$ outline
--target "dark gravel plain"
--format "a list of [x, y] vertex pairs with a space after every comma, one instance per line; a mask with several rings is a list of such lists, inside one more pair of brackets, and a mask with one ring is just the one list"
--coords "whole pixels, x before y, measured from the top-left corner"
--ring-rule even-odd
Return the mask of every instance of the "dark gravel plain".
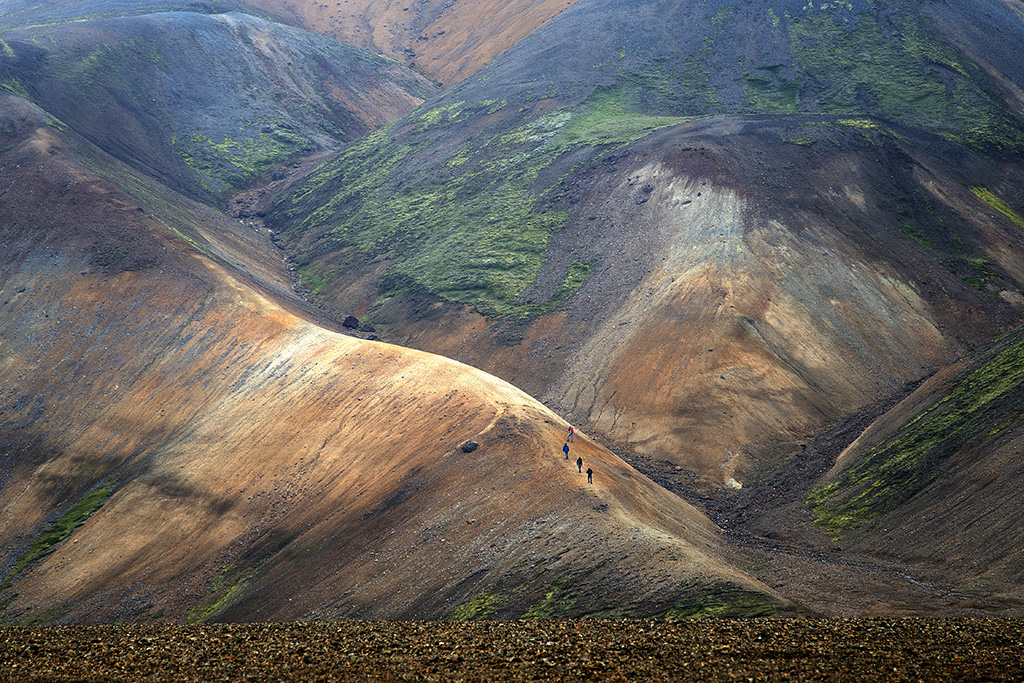
[[585, 620], [448, 623], [426, 622], [339, 622], [335, 623], [108, 626], [80, 626], [0, 629], [0, 680], [24, 682], [65, 681], [576, 681], [1024, 681], [1024, 619], [873, 619], [773, 619], [674, 621], [654, 620]]

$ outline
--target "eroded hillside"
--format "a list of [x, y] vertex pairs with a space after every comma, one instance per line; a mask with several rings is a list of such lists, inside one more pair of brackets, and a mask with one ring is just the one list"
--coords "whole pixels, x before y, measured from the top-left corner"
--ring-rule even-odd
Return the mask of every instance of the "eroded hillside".
[[0, 205], [3, 411], [0, 433], [4, 455], [0, 501], [4, 619], [36, 622], [222, 618], [272, 620], [497, 615], [656, 614], [702, 608], [711, 593], [720, 609], [762, 612], [786, 601], [724, 561], [721, 533], [697, 509], [682, 503], [580, 433], [570, 451], [595, 471], [592, 485], [562, 453], [567, 423], [506, 382], [441, 357], [332, 333], [280, 308], [151, 218], [114, 185], [79, 164], [72, 152], [86, 144], [48, 123], [46, 114], [13, 96], [3, 97], [3, 201]]
[[539, 27], [578, 0], [480, 0], [472, 2], [444, 0], [387, 0], [383, 2], [359, 0], [328, 4], [305, 0], [247, 0], [246, 4], [287, 21], [345, 42], [396, 59], [447, 86], [460, 82], [527, 37]]
[[[886, 395], [894, 395], [1020, 319], [1024, 306], [1019, 224], [993, 206], [1020, 207], [1024, 128], [1019, 117], [1020, 66], [989, 76], [1024, 28], [1002, 3], [990, 3], [1004, 30], [986, 42], [962, 30], [951, 43], [941, 32], [964, 7], [954, 4], [926, 17], [915, 3], [830, 5], [823, 9], [796, 3], [647, 3], [635, 9], [597, 0], [577, 3], [468, 80], [329, 161], [274, 209], [273, 218], [311, 296], [327, 308], [369, 319], [389, 339], [455, 357], [500, 375], [603, 434], [656, 458], [668, 458], [715, 482], [743, 481], [771, 442], [795, 440]], [[868, 56], [860, 66], [846, 56], [859, 50]]]

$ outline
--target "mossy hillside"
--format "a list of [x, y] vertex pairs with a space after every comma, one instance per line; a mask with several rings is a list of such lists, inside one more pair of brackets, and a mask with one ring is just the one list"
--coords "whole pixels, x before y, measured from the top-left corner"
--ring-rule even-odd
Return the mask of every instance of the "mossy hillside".
[[815, 84], [817, 108], [826, 113], [851, 114], [867, 113], [941, 135], [979, 150], [1024, 151], [1024, 130], [994, 89], [983, 69], [954, 47], [933, 37], [920, 14], [912, 13], [905, 7], [894, 5], [884, 14], [886, 26], [882, 25], [882, 14], [864, 12], [854, 16], [809, 10], [794, 18], [788, 23], [791, 50], [804, 76]]
[[230, 600], [245, 584], [250, 577], [249, 573], [241, 571], [234, 567], [225, 567], [213, 579], [209, 595], [198, 605], [192, 609], [186, 619], [187, 623], [202, 623], [214, 616], [221, 608], [228, 604]]
[[986, 438], [994, 436], [1024, 413], [1024, 331], [1019, 330], [1001, 341], [1003, 346], [983, 365], [962, 377], [952, 391], [940, 401], [906, 424], [895, 436], [864, 454], [859, 461], [830, 483], [816, 488], [806, 498], [804, 502], [813, 508], [819, 526], [837, 533], [856, 529], [896, 509], [920, 492], [940, 475], [949, 457]]
[[[418, 153], [430, 147], [414, 134], [399, 141], [389, 128], [361, 140], [319, 169], [286, 202], [286, 213], [296, 224], [282, 236], [295, 245], [311, 233], [329, 241], [334, 249], [354, 247], [369, 255], [388, 253], [395, 261], [383, 284], [387, 295], [416, 286], [449, 301], [470, 304], [486, 315], [529, 316], [552, 309], [572, 296], [588, 278], [593, 262], [578, 260], [569, 266], [562, 283], [549, 301], [531, 304], [518, 300], [544, 264], [549, 236], [563, 227], [568, 214], [549, 207], [557, 182], [538, 188], [538, 175], [562, 156], [581, 147], [605, 150], [626, 144], [663, 127], [684, 121], [679, 117], [635, 115], [620, 91], [601, 90], [576, 107], [558, 110], [449, 153], [445, 160], [434, 167], [448, 171], [441, 178], [409, 173], [406, 168], [419, 162]], [[420, 135], [433, 133], [435, 128], [456, 125], [478, 111], [494, 111], [501, 102], [451, 103], [420, 113], [412, 124]], [[326, 274], [307, 254], [298, 258], [300, 274], [307, 286], [323, 287]]]
[[475, 596], [463, 604], [458, 606], [446, 620], [449, 621], [468, 621], [476, 619], [484, 618], [492, 614], [496, 608], [495, 604], [496, 596], [489, 593], [483, 592]]
[[951, 215], [935, 197], [920, 187], [915, 187], [911, 190], [880, 185], [876, 188], [880, 197], [879, 206], [898, 221], [901, 232], [933, 255], [951, 273], [970, 287], [980, 292], [990, 292], [993, 280], [1004, 277], [1005, 273], [978, 247], [965, 238], [968, 231], [955, 215]]
[[275, 164], [311, 151], [315, 148], [314, 142], [307, 137], [287, 128], [280, 122], [255, 125], [241, 119], [238, 123], [238, 131], [254, 131], [250, 135], [237, 139], [226, 137], [220, 140], [214, 140], [202, 133], [196, 132], [180, 137], [172, 137], [172, 146], [185, 163], [200, 177], [204, 188], [216, 194], [230, 188], [238, 189], [249, 183], [265, 170]]
[[1006, 202], [990, 190], [980, 186], [972, 186], [972, 192], [980, 199], [1019, 226], [1024, 229], [1024, 216], [1014, 209]]
[[729, 584], [714, 584], [706, 585], [696, 581], [685, 587], [686, 596], [667, 611], [665, 615], [667, 619], [741, 618], [771, 617], [776, 613], [776, 606], [768, 600], [765, 595], [753, 591], [745, 590]]
[[8, 576], [14, 576], [55, 549], [55, 546], [72, 534], [75, 530], [87, 521], [95, 512], [99, 510], [112, 494], [114, 489], [109, 485], [92, 490], [57, 519], [47, 526], [32, 543], [27, 551], [17, 560]]

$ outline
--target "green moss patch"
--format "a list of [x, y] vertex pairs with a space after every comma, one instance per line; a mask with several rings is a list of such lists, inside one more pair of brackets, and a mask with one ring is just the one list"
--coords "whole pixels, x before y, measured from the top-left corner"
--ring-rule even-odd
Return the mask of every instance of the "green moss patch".
[[[471, 149], [464, 146], [438, 165], [444, 173], [409, 174], [407, 170], [425, 146], [410, 135], [401, 144], [388, 128], [361, 139], [309, 177], [305, 185], [287, 199], [286, 212], [295, 225], [282, 236], [286, 243], [305, 241], [309, 234], [320, 235], [321, 245], [313, 251], [354, 248], [370, 256], [386, 254], [394, 263], [381, 283], [385, 296], [420, 288], [445, 300], [472, 305], [483, 314], [522, 317], [552, 310], [573, 295], [589, 277], [593, 262], [577, 261], [570, 265], [561, 286], [549, 301], [533, 305], [520, 299], [546, 260], [549, 236], [563, 227], [568, 214], [549, 207], [549, 190], [537, 187], [539, 173], [570, 152], [581, 147], [613, 147], [631, 142], [660, 128], [680, 122], [680, 117], [635, 115], [620, 92], [600, 91], [577, 107], [555, 111], [488, 139]], [[417, 131], [463, 120], [467, 112], [491, 111], [502, 103], [487, 102], [469, 105], [461, 102], [432, 109], [413, 120]], [[299, 255], [300, 276], [319, 290], [340, 273], [328, 271], [309, 256]], [[324, 197], [327, 187], [339, 188]]]
[[992, 192], [986, 188], [978, 186], [972, 186], [972, 191], [977, 197], [1009, 219], [1019, 226], [1024, 228], [1024, 217], [1003, 200]]
[[576, 600], [571, 591], [571, 582], [566, 576], [553, 582], [542, 598], [535, 603], [522, 615], [522, 619], [549, 619], [567, 617]]
[[917, 494], [940, 475], [946, 459], [978, 439], [997, 434], [1021, 412], [1018, 407], [1024, 399], [1024, 341], [1018, 331], [1016, 340], [995, 354], [982, 366], [963, 377], [949, 394], [904, 426], [895, 436], [873, 448], [836, 480], [813, 490], [804, 501], [813, 508], [820, 527], [837, 532], [854, 530], [894, 510]]
[[483, 618], [487, 617], [495, 611], [496, 607], [496, 596], [488, 593], [480, 593], [455, 609], [452, 613], [446, 620], [451, 621], [466, 621]]
[[892, 26], [883, 27], [878, 19], [868, 14], [860, 14], [852, 21], [826, 13], [815, 13], [796, 18], [789, 24], [790, 46], [798, 64], [818, 87], [817, 102], [822, 112], [829, 113], [869, 113], [938, 134], [980, 150], [997, 149], [1014, 152], [1024, 151], [1024, 131], [994, 90], [986, 89], [987, 77], [982, 69], [953, 47], [934, 39], [919, 22], [919, 17], [894, 8], [885, 18]]
[[213, 579], [209, 597], [191, 610], [187, 618], [187, 623], [196, 623], [205, 621], [226, 605], [233, 596], [245, 583], [249, 577], [246, 573], [239, 572], [235, 567], [226, 567]]
[[75, 530], [87, 521], [96, 511], [100, 509], [113, 492], [109, 485], [93, 490], [73, 506], [58, 519], [50, 524], [33, 542], [26, 553], [16, 562], [11, 572], [12, 577], [54, 550], [55, 546], [72, 534]]
[[[189, 167], [199, 175], [205, 189], [212, 191], [221, 191], [226, 187], [241, 188], [274, 164], [310, 151], [315, 147], [310, 140], [294, 131], [279, 125], [264, 124], [258, 134], [239, 139], [227, 137], [216, 141], [200, 133], [194, 133], [183, 139], [176, 137], [171, 141], [176, 152]], [[253, 126], [240, 121], [238, 130], [244, 130]]]
[[776, 606], [768, 600], [765, 595], [752, 591], [744, 590], [730, 584], [721, 584], [703, 585], [695, 582], [688, 596], [679, 602], [666, 612], [665, 617], [669, 619], [736, 618], [751, 618], [773, 616], [776, 611]]

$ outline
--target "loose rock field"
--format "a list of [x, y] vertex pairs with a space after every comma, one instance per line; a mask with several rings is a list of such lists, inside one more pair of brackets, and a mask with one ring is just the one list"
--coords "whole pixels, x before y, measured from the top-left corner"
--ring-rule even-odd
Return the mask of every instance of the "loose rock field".
[[1024, 621], [970, 619], [755, 619], [686, 621], [608, 620], [452, 623], [421, 622], [352, 622], [301, 624], [228, 624], [193, 626], [82, 626], [0, 629], [0, 681], [367, 681], [529, 681], [609, 680], [614, 681], [1020, 681], [1024, 675]]

